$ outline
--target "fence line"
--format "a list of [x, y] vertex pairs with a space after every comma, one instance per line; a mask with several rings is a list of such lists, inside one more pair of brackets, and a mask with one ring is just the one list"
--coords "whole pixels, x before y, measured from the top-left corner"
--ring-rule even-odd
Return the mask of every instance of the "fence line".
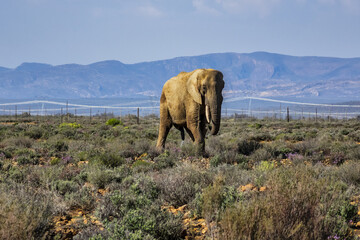
[[[10, 106], [36, 104], [45, 103], [55, 105], [70, 106], [77, 107], [90, 108], [117, 109], [136, 109], [139, 107], [135, 107], [115, 106], [99, 106], [89, 105], [75, 104], [59, 102], [51, 101], [37, 100], [33, 100], [35, 101], [16, 102], [12, 103], [6, 103], [0, 104], [0, 106]], [[142, 103], [146, 103], [155, 102], [155, 101], [145, 101]], [[140, 107], [143, 108], [157, 108], [153, 106], [149, 107]], [[128, 105], [132, 104], [131, 101], [130, 103], [126, 103], [126, 105]], [[132, 102], [138, 104], [140, 103], [138, 102]], [[156, 107], [159, 108], [159, 106]]]
[[[292, 118], [304, 118], [308, 117], [323, 118], [351, 118], [360, 116], [360, 112], [354, 108], [360, 109], [360, 105], [336, 104], [323, 104], [286, 101], [257, 97], [237, 97], [225, 99], [222, 109], [223, 116], [228, 118], [228, 114], [236, 118], [240, 112], [241, 115], [260, 118], [269, 117], [285, 119], [289, 116]], [[114, 105], [91, 105], [71, 103], [68, 101], [64, 102], [41, 100], [28, 101], [4, 103], [0, 103], [0, 115], [13, 115], [17, 116], [26, 113], [40, 115], [65, 115], [70, 114], [78, 116], [115, 115], [124, 115], [129, 114], [138, 115], [141, 110], [141, 115], [150, 114], [159, 114], [159, 105], [153, 106], [140, 106], [140, 104], [149, 104], [153, 105], [159, 102], [153, 100], [126, 102]], [[254, 100], [275, 103], [279, 103], [280, 108], [275, 106], [258, 105], [262, 107], [254, 107]], [[235, 101], [249, 100], [249, 103], [236, 104]], [[57, 105], [50, 108], [44, 107], [47, 105]], [[293, 105], [298, 105], [292, 107], [286, 106], [286, 104]], [[299, 110], [299, 105], [304, 106]], [[245, 108], [237, 108], [241, 105]], [[41, 104], [40, 108], [35, 105]], [[332, 108], [337, 108], [336, 112]], [[137, 107], [133, 105], [138, 104]]]
[[234, 98], [229, 98], [224, 101], [225, 102], [234, 102], [242, 100], [257, 100], [271, 102], [282, 103], [296, 105], [312, 106], [329, 107], [341, 107], [356, 108], [360, 108], [360, 105], [348, 105], [330, 104], [323, 104], [313, 103], [297, 102], [281, 100], [269, 99], [270, 98], [252, 97], [236, 97]]

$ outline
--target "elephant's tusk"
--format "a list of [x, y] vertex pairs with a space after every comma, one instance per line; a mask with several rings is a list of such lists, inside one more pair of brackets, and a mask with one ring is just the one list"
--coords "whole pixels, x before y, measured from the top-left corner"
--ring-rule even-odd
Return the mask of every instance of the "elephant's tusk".
[[208, 123], [210, 123], [210, 110], [208, 105], [206, 105], [205, 113], [206, 117]]

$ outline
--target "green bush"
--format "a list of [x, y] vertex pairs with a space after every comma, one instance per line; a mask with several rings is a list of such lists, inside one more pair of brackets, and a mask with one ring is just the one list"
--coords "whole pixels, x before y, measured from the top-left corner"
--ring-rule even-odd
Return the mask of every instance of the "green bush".
[[79, 124], [75, 122], [73, 123], [61, 123], [59, 126], [59, 128], [76, 128], [74, 129], [78, 128], [80, 128], [83, 127]]
[[105, 153], [101, 153], [91, 159], [91, 163], [104, 165], [104, 166], [113, 168], [121, 165], [124, 164], [125, 160], [122, 156], [111, 152], [103, 152]]
[[202, 214], [208, 222], [219, 221], [221, 218], [221, 216], [226, 209], [230, 207], [236, 202], [241, 201], [243, 198], [242, 194], [238, 191], [232, 186], [226, 186], [223, 176], [218, 176], [214, 179], [214, 183], [203, 190], [200, 203], [202, 204], [201, 207], [197, 207], [198, 209], [202, 209]]
[[71, 192], [68, 192], [65, 196], [65, 200], [67, 204], [70, 208], [78, 208], [82, 209], [86, 211], [90, 211], [94, 209], [96, 205], [96, 200], [95, 196], [96, 192], [92, 189], [89, 187], [83, 186], [80, 190]]
[[112, 119], [107, 120], [106, 125], [114, 126], [119, 125], [123, 125], [122, 121], [119, 121], [121, 120], [114, 118], [110, 118]]
[[30, 137], [18, 136], [20, 137], [12, 137], [6, 140], [5, 143], [10, 146], [12, 146], [18, 148], [31, 148], [33, 144], [33, 139], [28, 138]]
[[133, 164], [132, 166], [133, 168], [136, 172], [143, 171], [149, 171], [153, 168], [152, 167], [153, 164], [147, 161], [141, 160], [136, 160]]
[[64, 152], [68, 151], [69, 147], [66, 141], [63, 139], [59, 137], [54, 137], [56, 138], [52, 138], [47, 141], [46, 144], [50, 151], [54, 153], [63, 152]]
[[24, 135], [29, 137], [33, 139], [39, 139], [43, 137], [44, 136], [45, 138], [48, 134], [46, 130], [42, 127], [41, 127], [36, 126], [32, 127], [27, 131], [24, 133]]
[[15, 151], [14, 155], [16, 156], [16, 160], [19, 165], [30, 164], [37, 164], [39, 160], [39, 156], [33, 151], [29, 149], [25, 148], [23, 149], [19, 149]]
[[130, 177], [124, 180], [122, 184], [117, 188], [120, 190], [114, 190], [111, 194], [106, 195], [101, 206], [97, 211], [99, 217], [105, 222], [106, 232], [100, 234], [105, 237], [115, 239], [180, 239], [182, 230], [181, 215], [175, 216], [165, 210], [161, 209], [161, 204], [156, 200], [159, 194], [156, 185], [150, 178], [139, 176], [137, 177]]
[[54, 184], [54, 189], [62, 195], [66, 195], [64, 194], [69, 193], [76, 192], [79, 188], [78, 184], [76, 182], [67, 180], [57, 180]]
[[103, 168], [96, 166], [89, 168], [89, 170], [87, 174], [87, 178], [89, 182], [93, 184], [98, 188], [102, 188], [102, 189], [111, 182], [114, 178], [114, 174], [113, 170]]
[[238, 153], [248, 156], [255, 151], [260, 148], [261, 148], [262, 145], [259, 143], [253, 140], [249, 140], [243, 139], [245, 140], [239, 140], [237, 144], [237, 149]]

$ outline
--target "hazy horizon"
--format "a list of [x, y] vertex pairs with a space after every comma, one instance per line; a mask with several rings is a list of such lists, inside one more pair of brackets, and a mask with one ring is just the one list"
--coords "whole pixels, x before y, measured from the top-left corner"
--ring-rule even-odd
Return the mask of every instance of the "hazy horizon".
[[354, 0], [256, 0], [192, 0], [178, 1], [150, 0], [128, 1], [109, 0], [100, 2], [95, 0], [60, 1], [52, 0], [16, 0], [0, 2], [0, 31], [3, 35], [0, 39], [0, 67], [14, 68], [25, 62], [33, 62], [57, 65], [76, 63], [84, 65], [105, 60], [117, 60], [128, 64], [168, 59], [184, 56], [194, 56], [212, 53], [222, 53], [226, 52], [247, 53], [262, 51], [294, 56], [315, 56], [349, 58], [360, 57], [360, 30], [356, 25], [360, 20], [360, 1]]

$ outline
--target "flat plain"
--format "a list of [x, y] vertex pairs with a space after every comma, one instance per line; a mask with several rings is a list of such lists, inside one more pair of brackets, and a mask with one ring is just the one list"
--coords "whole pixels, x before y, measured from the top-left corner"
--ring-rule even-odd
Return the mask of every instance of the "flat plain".
[[283, 120], [244, 118], [237, 119], [227, 118], [222, 120], [220, 133], [216, 136], [208, 136], [206, 140], [206, 157], [198, 156], [188, 136], [182, 146], [179, 132], [175, 128], [170, 131], [165, 152], [157, 152], [155, 146], [157, 138], [159, 119], [154, 115], [142, 117], [138, 125], [136, 116], [129, 115], [120, 119], [76, 117], [70, 115], [63, 118], [20, 116], [16, 119], [3, 116], [0, 120], [0, 239], [356, 239], [360, 225], [360, 120], [312, 119], [287, 121]]

